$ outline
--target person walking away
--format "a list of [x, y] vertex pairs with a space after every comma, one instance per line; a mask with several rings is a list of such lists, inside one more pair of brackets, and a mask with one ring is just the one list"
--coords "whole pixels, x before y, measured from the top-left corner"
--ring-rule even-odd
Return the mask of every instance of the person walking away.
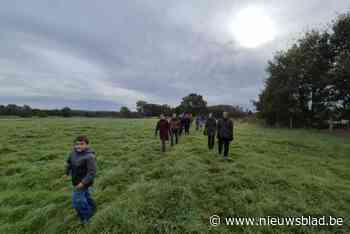
[[218, 151], [221, 156], [222, 150], [224, 150], [224, 158], [227, 159], [228, 157], [230, 143], [233, 139], [233, 124], [232, 120], [229, 119], [228, 112], [223, 112], [223, 118], [218, 121], [217, 128], [218, 147]]
[[217, 125], [216, 120], [212, 115], [212, 113], [210, 113], [208, 118], [205, 124], [204, 133], [208, 138], [208, 146], [209, 150], [212, 150], [214, 148], [215, 140], [215, 136]]
[[178, 118], [180, 122], [180, 126], [178, 132], [178, 136], [180, 137], [182, 133], [182, 125], [181, 120], [182, 122], [182, 115], [181, 112], [178, 116]]
[[196, 126], [196, 131], [198, 131], [200, 127], [200, 116], [196, 116], [195, 122]]
[[74, 141], [74, 149], [70, 154], [66, 162], [66, 173], [64, 177], [67, 179], [71, 176], [72, 183], [74, 187], [72, 197], [72, 204], [73, 208], [75, 209], [80, 220], [81, 224], [87, 224], [96, 211], [96, 205], [90, 194], [90, 188], [93, 184], [94, 179], [96, 174], [96, 167], [95, 154], [89, 147], [89, 139], [85, 136], [78, 136]]
[[185, 135], [189, 135], [190, 126], [191, 122], [190, 115], [188, 114], [186, 114], [184, 120], [185, 134]]
[[169, 123], [165, 118], [163, 114], [160, 115], [160, 120], [157, 122], [155, 132], [155, 136], [157, 136], [159, 130], [159, 134], [161, 142], [161, 151], [164, 152], [165, 152], [166, 142], [167, 141], [169, 140], [169, 134], [170, 128]]
[[176, 113], [173, 113], [173, 115], [170, 121], [170, 130], [171, 142], [171, 146], [175, 145], [174, 144], [174, 137], [175, 139], [175, 144], [178, 144], [178, 137], [181, 124], [179, 118], [177, 118]]
[[188, 115], [190, 119], [190, 124], [192, 124], [193, 119], [193, 115], [194, 114], [190, 113]]
[[204, 125], [205, 127], [205, 121], [206, 121], [204, 116], [202, 114], [200, 117], [199, 124], [199, 128], [202, 132]]
[[179, 131], [180, 135], [179, 133], [180, 137], [184, 131], [185, 127], [185, 122], [186, 122], [185, 118], [185, 114], [183, 113], [180, 118], [180, 133]]

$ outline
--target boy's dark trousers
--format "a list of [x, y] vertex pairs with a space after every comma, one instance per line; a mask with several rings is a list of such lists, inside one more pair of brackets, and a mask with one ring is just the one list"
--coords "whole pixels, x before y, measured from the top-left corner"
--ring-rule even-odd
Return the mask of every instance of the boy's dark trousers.
[[213, 133], [208, 133], [208, 147], [209, 149], [213, 149], [214, 148], [215, 140], [215, 133], [211, 132]]
[[90, 194], [89, 188], [85, 188], [81, 189], [74, 189], [72, 197], [73, 208], [76, 210], [81, 222], [87, 222], [92, 217], [96, 210], [96, 205]]
[[219, 138], [218, 141], [218, 151], [220, 155], [222, 152], [223, 147], [224, 149], [224, 157], [228, 157], [229, 150], [230, 140], [228, 139], [223, 139]]
[[170, 131], [171, 137], [171, 146], [175, 145], [174, 144], [174, 136], [175, 138], [175, 144], [178, 144], [178, 129], [171, 129], [171, 133]]

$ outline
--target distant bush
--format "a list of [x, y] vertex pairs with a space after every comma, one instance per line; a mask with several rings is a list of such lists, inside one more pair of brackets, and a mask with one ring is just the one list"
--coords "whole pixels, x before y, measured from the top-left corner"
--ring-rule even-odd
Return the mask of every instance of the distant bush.
[[49, 116], [48, 115], [45, 111], [41, 111], [36, 115], [41, 118], [45, 118]]

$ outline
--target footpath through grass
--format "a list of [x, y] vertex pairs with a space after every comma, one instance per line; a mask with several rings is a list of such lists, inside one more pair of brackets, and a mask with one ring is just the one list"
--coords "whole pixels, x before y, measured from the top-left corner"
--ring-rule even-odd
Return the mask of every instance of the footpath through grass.
[[[161, 233], [350, 233], [350, 139], [342, 138], [305, 130], [268, 129], [246, 124], [236, 124], [235, 141], [231, 146], [230, 161], [223, 161], [215, 151], [211, 152], [207, 150], [205, 136], [193, 129], [190, 136], [182, 137], [179, 144], [163, 155], [160, 151], [159, 139], [154, 137], [155, 120], [93, 119], [37, 119], [0, 121], [0, 233]], [[91, 146], [97, 153], [98, 173], [93, 194], [98, 206], [98, 211], [91, 224], [86, 227], [80, 226], [71, 205], [71, 191], [70, 183], [61, 179], [64, 170], [64, 161], [75, 136], [81, 134], [89, 135]], [[222, 225], [215, 227], [209, 226], [209, 217], [215, 214], [224, 217], [234, 216], [245, 217], [331, 216], [345, 218], [343, 226], [308, 227], [304, 226], [228, 226]]]

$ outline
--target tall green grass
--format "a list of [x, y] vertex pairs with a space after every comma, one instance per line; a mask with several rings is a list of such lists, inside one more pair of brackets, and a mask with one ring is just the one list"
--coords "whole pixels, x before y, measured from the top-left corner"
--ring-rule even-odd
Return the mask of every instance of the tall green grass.
[[[192, 135], [180, 138], [180, 144], [168, 150], [165, 154], [161, 153], [159, 140], [154, 135], [155, 120], [93, 119], [52, 119], [0, 120], [0, 233], [350, 233], [350, 139], [336, 137], [314, 131], [263, 128], [250, 124], [236, 124], [235, 140], [230, 149], [230, 161], [224, 161], [215, 151], [207, 151], [205, 136], [192, 129]], [[87, 134], [91, 141], [91, 147], [97, 152], [98, 173], [95, 184], [93, 195], [98, 205], [98, 211], [88, 226], [81, 227], [71, 206], [71, 183], [61, 179], [64, 169], [64, 161], [71, 148], [72, 139], [79, 134]], [[209, 226], [209, 217], [214, 214], [224, 217], [229, 216], [246, 217], [329, 216], [346, 218], [343, 226], [308, 227], [304, 226], [228, 226], [222, 225], [215, 227]]]

